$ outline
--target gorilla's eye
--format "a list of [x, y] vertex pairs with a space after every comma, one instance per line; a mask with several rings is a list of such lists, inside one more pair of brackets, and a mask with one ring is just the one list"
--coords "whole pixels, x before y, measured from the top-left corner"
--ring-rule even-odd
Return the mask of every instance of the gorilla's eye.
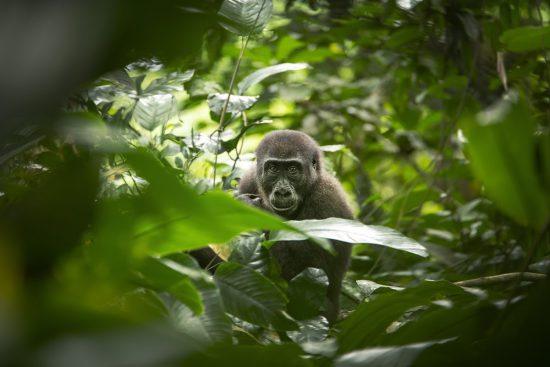
[[278, 169], [275, 165], [271, 164], [272, 165], [269, 165], [267, 169], [269, 173], [275, 174], [278, 173]]
[[294, 175], [298, 173], [298, 170], [296, 166], [291, 166], [288, 168], [288, 172], [290, 175]]

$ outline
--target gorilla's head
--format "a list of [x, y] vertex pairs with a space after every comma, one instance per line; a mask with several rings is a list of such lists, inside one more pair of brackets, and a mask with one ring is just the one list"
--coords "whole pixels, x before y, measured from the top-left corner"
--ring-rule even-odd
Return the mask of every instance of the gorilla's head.
[[310, 193], [319, 178], [321, 171], [322, 154], [316, 142], [306, 134], [300, 132], [288, 130], [281, 130], [267, 134], [256, 150], [257, 164], [257, 184], [266, 202], [275, 213], [288, 218], [295, 214], [306, 196]]

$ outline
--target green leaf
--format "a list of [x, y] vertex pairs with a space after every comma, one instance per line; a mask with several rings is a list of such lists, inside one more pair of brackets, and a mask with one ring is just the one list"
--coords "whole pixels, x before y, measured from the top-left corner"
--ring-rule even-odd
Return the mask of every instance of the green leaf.
[[[204, 305], [204, 312], [199, 315], [194, 314], [186, 305], [176, 302], [173, 305], [170, 310], [174, 322], [183, 332], [197, 340], [207, 343], [220, 342], [220, 341], [229, 342], [231, 339], [231, 322], [225, 311], [219, 290], [216, 286], [211, 276], [205, 280], [202, 276], [198, 277], [191, 275], [193, 282], [199, 291]], [[171, 261], [187, 269], [191, 269], [202, 275], [207, 274], [198, 265], [195, 260], [188, 255], [183, 253], [178, 253], [167, 256]]]
[[429, 304], [433, 301], [444, 298], [452, 299], [463, 299], [476, 300], [476, 297], [466, 292], [460, 287], [445, 281], [425, 281], [417, 286], [406, 289], [402, 291], [380, 294], [374, 299], [366, 303], [362, 303], [350, 316], [341, 323], [341, 332], [338, 338], [341, 352], [346, 352], [363, 347], [377, 345], [386, 334], [386, 330], [391, 323], [398, 320], [406, 311], [412, 308]]
[[290, 71], [302, 70], [311, 67], [306, 63], [283, 63], [281, 64], [275, 65], [260, 69], [256, 71], [249, 75], [241, 81], [238, 85], [238, 92], [241, 96], [243, 94], [252, 86], [273, 75], [285, 72]]
[[187, 82], [192, 78], [194, 74], [194, 70], [191, 69], [184, 72], [173, 72], [159, 78], [153, 80], [145, 89], [141, 95], [144, 96], [149, 96], [157, 94], [162, 94], [183, 91], [183, 83]]
[[221, 140], [221, 146], [220, 150], [225, 151], [231, 151], [236, 149], [237, 145], [242, 139], [245, 133], [251, 128], [264, 125], [271, 124], [273, 120], [265, 119], [261, 119], [261, 120], [247, 123], [247, 125], [242, 127], [238, 134], [234, 137], [228, 140]]
[[[237, 95], [231, 95], [227, 106], [226, 113], [238, 114], [250, 108], [257, 102], [258, 98], [256, 95], [256, 97]], [[217, 115], [221, 115], [224, 106], [228, 97], [228, 93], [215, 93], [209, 95], [207, 100], [210, 110]]]
[[303, 321], [299, 322], [299, 330], [287, 332], [288, 336], [296, 343], [300, 344], [321, 342], [327, 338], [329, 330], [329, 324], [327, 320], [324, 316], [318, 316], [318, 317]]
[[340, 144], [336, 144], [334, 145], [324, 145], [319, 148], [324, 152], [332, 153], [336, 153], [339, 152], [343, 153], [349, 157], [359, 163], [359, 159], [353, 154], [349, 148], [344, 145]]
[[[172, 173], [163, 166], [160, 161], [142, 149], [125, 154], [126, 160], [139, 176], [147, 181], [148, 185], [141, 196], [131, 199], [129, 207], [124, 215], [130, 215], [132, 219], [133, 231], [121, 233], [117, 237], [123, 236], [139, 253], [161, 255], [183, 250], [195, 249], [213, 243], [223, 244], [240, 233], [256, 229], [287, 229], [291, 228], [276, 217], [264, 211], [247, 205], [220, 191], [212, 191], [200, 196], [191, 188], [183, 183]], [[204, 230], [210, 228], [214, 230]]]
[[204, 307], [199, 292], [189, 278], [185, 274], [174, 269], [164, 264], [162, 259], [151, 258], [147, 258], [143, 263], [140, 270], [146, 284], [151, 288], [157, 291], [165, 291], [173, 295], [174, 297], [187, 306], [196, 314], [202, 314]]
[[326, 295], [328, 284], [328, 278], [323, 270], [315, 268], [307, 268], [295, 277], [289, 282], [289, 287], [287, 293], [289, 298], [288, 309], [290, 315], [299, 320], [311, 318], [319, 314], [326, 301]]
[[306, 44], [305, 43], [296, 39], [295, 37], [290, 35], [286, 35], [280, 39], [277, 48], [276, 53], [276, 57], [278, 60], [282, 60], [288, 57], [293, 51], [302, 47]]
[[288, 221], [287, 223], [304, 233], [281, 231], [277, 231], [269, 240], [276, 241], [297, 241], [307, 239], [306, 235], [315, 238], [322, 238], [336, 240], [349, 243], [364, 243], [384, 246], [418, 255], [424, 257], [428, 256], [425, 248], [417, 242], [407, 237], [392, 229], [382, 226], [366, 225], [358, 221], [338, 218], [326, 218], [328, 219], [316, 220]]
[[423, 34], [419, 27], [405, 27], [401, 28], [392, 34], [386, 43], [386, 47], [395, 48], [408, 44], [422, 37]]
[[142, 127], [150, 131], [159, 126], [165, 123], [173, 116], [174, 111], [174, 100], [172, 95], [168, 94], [156, 94], [158, 95], [153, 95], [139, 99], [134, 109], [133, 116]]
[[499, 310], [494, 306], [483, 302], [479, 302], [484, 296], [480, 296], [478, 299], [466, 297], [462, 299], [430, 305], [427, 309], [421, 310], [409, 320], [395, 323], [396, 329], [390, 333], [386, 333], [385, 337], [381, 338], [380, 344], [385, 345], [405, 345], [411, 343], [421, 342], [435, 338], [440, 339], [459, 337], [474, 340], [478, 338], [485, 330], [489, 329], [500, 315]]
[[525, 52], [537, 50], [542, 50], [550, 47], [550, 26], [539, 27], [531, 26], [525, 26], [512, 29], [506, 31], [501, 35], [500, 40], [505, 46], [507, 50], [515, 52]]
[[287, 300], [285, 296], [270, 280], [259, 273], [241, 264], [227, 262], [222, 264], [217, 268], [215, 278], [221, 293], [224, 303], [228, 312], [245, 321], [266, 327], [272, 326], [280, 330], [291, 330], [297, 328], [297, 325], [283, 313]]
[[246, 35], [261, 32], [271, 17], [273, 5], [271, 0], [224, 0], [217, 14], [221, 17], [220, 24], [229, 31], [242, 35]]
[[540, 229], [548, 222], [550, 209], [548, 197], [545, 193], [538, 176], [536, 167], [535, 122], [530, 111], [524, 102], [511, 95], [504, 98], [493, 106], [474, 115], [470, 114], [462, 119], [462, 127], [468, 142], [466, 146], [474, 175], [484, 184], [487, 194], [501, 210], [521, 224]]
[[374, 292], [378, 289], [382, 289], [386, 288], [391, 289], [397, 291], [403, 290], [403, 288], [388, 285], [380, 284], [370, 280], [363, 280], [361, 279], [356, 281], [357, 286], [360, 288], [362, 294], [366, 297], [371, 297]]
[[337, 55], [328, 48], [320, 47], [312, 49], [305, 49], [298, 52], [293, 55], [289, 60], [296, 62], [301, 62], [316, 63], [321, 62], [328, 58]]
[[262, 245], [263, 241], [265, 240], [263, 236], [257, 234], [257, 235], [248, 236], [244, 235], [239, 237], [231, 244], [232, 250], [231, 254], [228, 260], [231, 262], [235, 262], [249, 267], [263, 274], [268, 274], [270, 258], [268, 249]]
[[378, 367], [406, 367], [411, 366], [414, 361], [419, 354], [426, 349], [436, 344], [444, 344], [452, 339], [444, 339], [419, 343], [397, 346], [370, 348], [345, 354], [336, 359], [335, 364], [336, 367], [365, 367], [369, 366]]

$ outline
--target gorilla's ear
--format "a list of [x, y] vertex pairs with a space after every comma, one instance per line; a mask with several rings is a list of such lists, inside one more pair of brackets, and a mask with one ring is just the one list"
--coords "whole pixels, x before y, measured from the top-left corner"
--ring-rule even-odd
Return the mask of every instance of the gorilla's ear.
[[313, 159], [312, 162], [312, 166], [314, 170], [317, 170], [318, 166], [316, 159]]

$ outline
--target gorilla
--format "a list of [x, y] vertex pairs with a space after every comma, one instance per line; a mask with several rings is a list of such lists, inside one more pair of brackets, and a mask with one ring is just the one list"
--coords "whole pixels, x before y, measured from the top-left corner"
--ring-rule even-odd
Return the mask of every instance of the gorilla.
[[[245, 174], [239, 183], [238, 190], [238, 198], [252, 205], [278, 215], [287, 220], [323, 219], [333, 217], [349, 219], [353, 218], [352, 212], [346, 200], [344, 192], [338, 180], [324, 170], [322, 152], [316, 142], [305, 133], [289, 130], [280, 130], [267, 134], [256, 149], [256, 165]], [[331, 254], [309, 241], [283, 241], [274, 244], [269, 251], [280, 267], [282, 277], [288, 281], [308, 267], [320, 268], [327, 274], [329, 282], [326, 300], [326, 316], [330, 323], [336, 321], [339, 310], [339, 299], [343, 277], [349, 265], [351, 245], [335, 241], [331, 241], [336, 254]]]

